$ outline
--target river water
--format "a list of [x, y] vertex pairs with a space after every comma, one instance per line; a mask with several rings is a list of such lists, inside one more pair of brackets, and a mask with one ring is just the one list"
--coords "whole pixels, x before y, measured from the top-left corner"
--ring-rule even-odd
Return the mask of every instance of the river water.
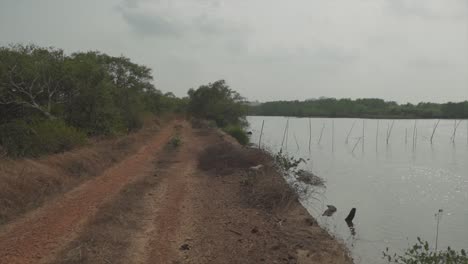
[[[438, 248], [468, 249], [468, 125], [466, 119], [460, 123], [452, 143], [455, 120], [441, 120], [434, 134], [432, 145], [430, 140], [436, 120], [392, 120], [329, 118], [289, 118], [289, 127], [283, 148], [291, 155], [309, 160], [304, 167], [326, 180], [326, 188], [321, 190], [310, 199], [302, 202], [324, 228], [347, 245], [351, 252], [356, 263], [370, 264], [379, 263], [386, 263], [382, 258], [382, 253], [387, 247], [394, 252], [399, 252], [416, 242], [417, 236], [427, 241], [434, 247], [436, 239], [437, 213], [439, 209], [444, 210], [440, 218], [438, 242]], [[251, 141], [258, 144], [262, 120], [265, 120], [261, 146], [277, 152], [281, 147], [287, 118], [253, 116], [247, 118], [252, 132]], [[344, 219], [353, 207], [357, 209], [353, 230], [349, 228]], [[321, 216], [328, 203], [339, 208], [332, 217]], [[311, 130], [309, 134], [309, 119]]]

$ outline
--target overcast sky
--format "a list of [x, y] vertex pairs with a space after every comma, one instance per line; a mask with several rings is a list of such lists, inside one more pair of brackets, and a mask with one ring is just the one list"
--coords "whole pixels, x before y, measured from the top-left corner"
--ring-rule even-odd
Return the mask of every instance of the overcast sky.
[[122, 54], [153, 69], [156, 87], [183, 97], [189, 88], [224, 78], [231, 87], [249, 99], [262, 101], [316, 98], [321, 96], [343, 98], [360, 98], [375, 97], [401, 102], [433, 101], [438, 102], [468, 100], [468, 0], [200, 0], [0, 0], [0, 44], [29, 43], [62, 48], [68, 52], [98, 50], [117, 56]]

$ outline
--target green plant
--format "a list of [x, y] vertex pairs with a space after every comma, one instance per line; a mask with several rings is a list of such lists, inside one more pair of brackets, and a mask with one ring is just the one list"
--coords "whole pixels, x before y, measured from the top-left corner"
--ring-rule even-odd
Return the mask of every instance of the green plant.
[[182, 141], [179, 135], [175, 135], [177, 136], [174, 136], [170, 139], [169, 144], [170, 146], [174, 148], [178, 148], [182, 143]]
[[390, 254], [388, 248], [383, 252], [383, 256], [389, 263], [406, 264], [468, 264], [468, 259], [465, 249], [458, 252], [448, 247], [447, 250], [437, 251], [433, 251], [431, 250], [427, 241], [423, 241], [418, 237], [418, 242], [414, 245], [406, 250], [402, 255], [397, 255], [396, 253]]
[[215, 82], [200, 86], [198, 89], [191, 89], [188, 91], [189, 99], [188, 107], [189, 113], [196, 117], [215, 121], [218, 127], [226, 127], [231, 124], [242, 125], [246, 114], [247, 109], [245, 103], [245, 99], [237, 92], [229, 88], [229, 87], [223, 79]]
[[226, 132], [233, 137], [242, 145], [247, 145], [249, 142], [249, 138], [245, 131], [239, 126], [234, 126], [232, 125], [225, 128], [224, 129], [225, 133]]
[[296, 174], [299, 166], [302, 163], [306, 163], [306, 161], [302, 158], [296, 158], [292, 156], [288, 156], [288, 154], [284, 153], [283, 153], [281, 149], [279, 152], [274, 155], [274, 157], [275, 165], [284, 173], [289, 175], [290, 173]]
[[0, 143], [8, 155], [13, 157], [26, 156], [38, 156], [42, 154], [56, 153], [65, 151], [77, 146], [84, 144], [86, 141], [86, 135], [74, 128], [66, 125], [62, 120], [36, 120], [30, 123], [29, 124], [22, 120], [16, 120], [0, 126]]

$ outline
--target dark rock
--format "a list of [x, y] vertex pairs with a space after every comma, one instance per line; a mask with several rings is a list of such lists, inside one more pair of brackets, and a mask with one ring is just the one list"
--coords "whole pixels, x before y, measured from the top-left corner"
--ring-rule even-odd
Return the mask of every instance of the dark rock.
[[310, 218], [305, 218], [305, 223], [310, 226], [314, 226], [316, 223], [316, 221], [312, 218], [308, 217]]
[[188, 244], [184, 244], [182, 245], [181, 245], [179, 249], [182, 250], [190, 250], [190, 246]]
[[255, 227], [251, 230], [251, 233], [256, 234], [254, 233], [258, 233], [258, 229], [259, 228]]

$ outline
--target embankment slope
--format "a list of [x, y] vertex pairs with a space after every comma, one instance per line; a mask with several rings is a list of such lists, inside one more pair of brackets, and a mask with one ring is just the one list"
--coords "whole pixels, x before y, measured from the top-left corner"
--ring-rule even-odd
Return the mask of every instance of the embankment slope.
[[[139, 151], [103, 173], [24, 217], [9, 224], [0, 230], [0, 263], [217, 263], [352, 263], [345, 250], [340, 244], [318, 226], [296, 199], [281, 176], [275, 172], [270, 161], [264, 154], [240, 147], [218, 131], [207, 128], [192, 128], [188, 122], [182, 121], [163, 129], [149, 143]], [[247, 173], [248, 166], [259, 163], [265, 164], [265, 169], [261, 174], [253, 175]], [[170, 138], [177, 134], [182, 139], [182, 145], [167, 144]]]

